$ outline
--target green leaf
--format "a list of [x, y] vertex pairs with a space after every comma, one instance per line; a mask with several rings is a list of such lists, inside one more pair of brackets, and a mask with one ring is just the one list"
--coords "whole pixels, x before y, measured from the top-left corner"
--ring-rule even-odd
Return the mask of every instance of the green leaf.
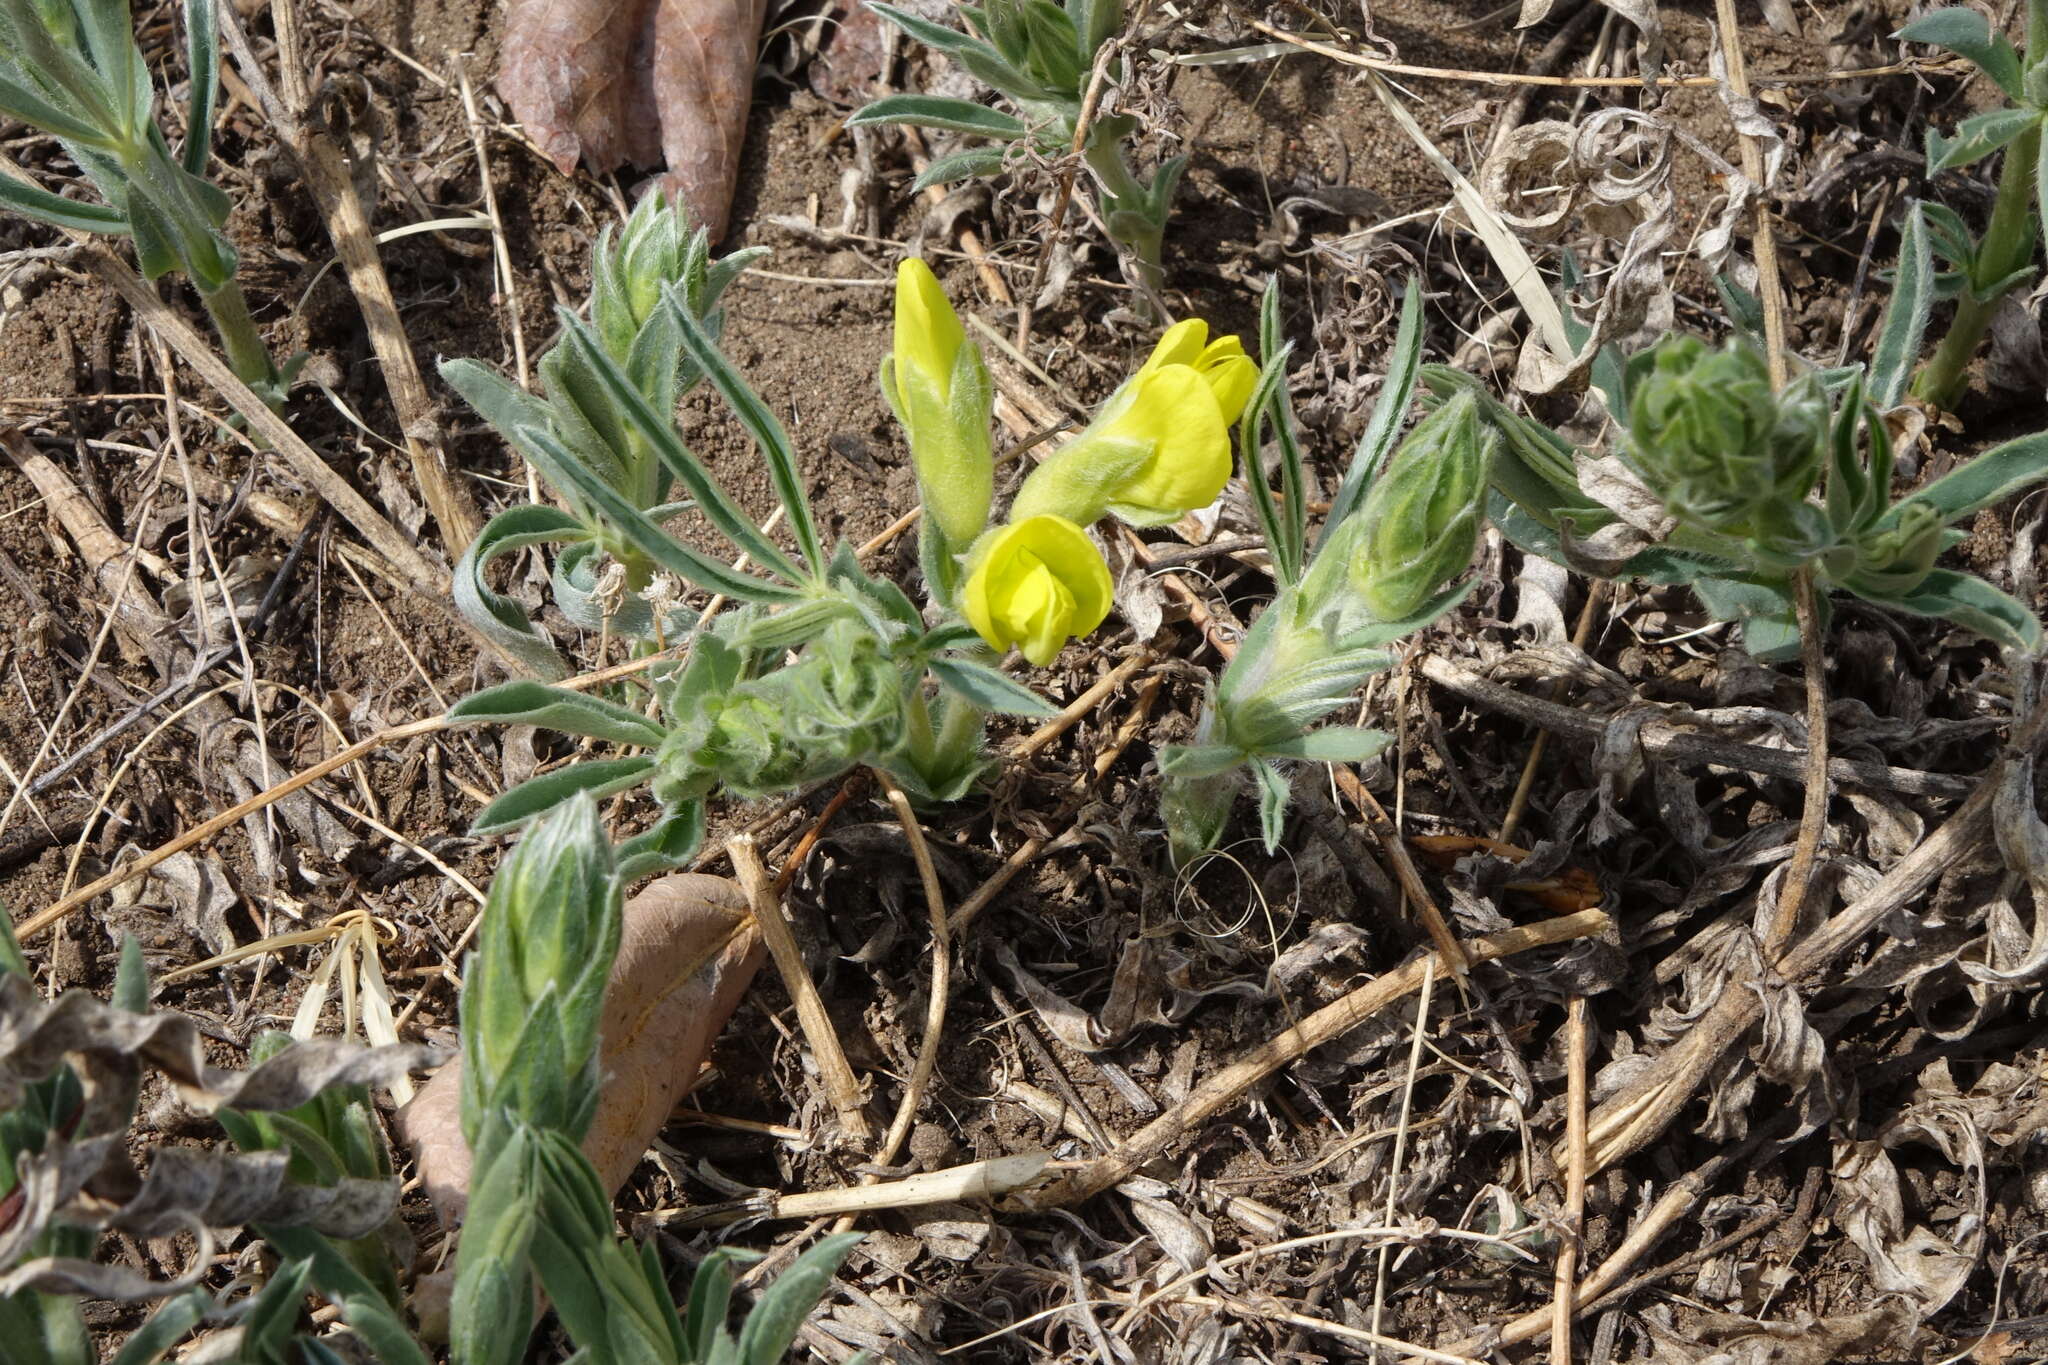
[[110, 1365], [154, 1365], [196, 1328], [213, 1307], [211, 1296], [201, 1289], [195, 1288], [162, 1303], [142, 1326], [133, 1333], [113, 1357]]
[[453, 578], [453, 598], [458, 611], [475, 627], [524, 666], [547, 681], [566, 677], [568, 670], [550, 639], [527, 618], [524, 607], [511, 598], [493, 591], [485, 581], [484, 569], [493, 559], [535, 544], [589, 541], [592, 532], [568, 512], [549, 506], [522, 504], [506, 508], [493, 516], [459, 559]]
[[1006, 163], [1006, 146], [973, 148], [931, 161], [910, 186], [909, 193], [915, 195], [934, 185], [943, 185], [977, 177], [994, 175], [1004, 171]]
[[1893, 289], [1873, 352], [1869, 382], [1870, 399], [1883, 411], [1895, 407], [1902, 401], [1918, 360], [1935, 295], [1935, 275], [1925, 204], [1916, 200], [1908, 208], [1902, 229], [1898, 262], [1893, 281]]
[[771, 478], [803, 560], [814, 578], [821, 575], [829, 563], [803, 485], [799, 461], [787, 433], [767, 405], [730, 364], [697, 319], [690, 315], [678, 293], [671, 289], [668, 302], [681, 323], [684, 352], [718, 391], [746, 428], [768, 463]]
[[944, 688], [986, 712], [1041, 718], [1055, 716], [1058, 711], [1036, 693], [998, 669], [960, 657], [935, 657], [928, 661], [929, 670]]
[[1157, 760], [1161, 773], [1170, 777], [1192, 778], [1211, 777], [1234, 769], [1246, 762], [1246, 754], [1234, 746], [1217, 744], [1187, 745], [1168, 745], [1159, 750]]
[[[1303, 454], [1296, 433], [1290, 395], [1286, 379], [1286, 358], [1291, 347], [1284, 341], [1278, 275], [1270, 277], [1260, 303], [1260, 355], [1277, 366], [1281, 374], [1256, 407], [1250, 407], [1247, 419], [1258, 432], [1269, 422], [1279, 446], [1282, 501], [1279, 515], [1280, 551], [1287, 563], [1285, 582], [1298, 582], [1307, 556], [1306, 526], [1307, 512]], [[1263, 444], [1256, 436], [1252, 445], [1255, 454]]]
[[184, 170], [196, 177], [204, 176], [207, 168], [218, 83], [219, 48], [216, 5], [217, 0], [185, 0], [184, 19], [186, 28], [189, 87], [186, 134], [181, 160]]
[[1261, 447], [1266, 412], [1275, 391], [1286, 384], [1286, 365], [1291, 354], [1291, 344], [1270, 355], [1262, 368], [1239, 427], [1240, 470], [1270, 555], [1277, 584], [1284, 589], [1300, 580], [1300, 564], [1291, 552], [1291, 542], [1281, 510], [1275, 503], [1263, 467]]
[[737, 1358], [739, 1365], [780, 1365], [803, 1323], [829, 1290], [841, 1264], [862, 1238], [857, 1232], [829, 1236], [805, 1253], [767, 1287], [746, 1320], [739, 1335]]
[[1933, 507], [1945, 522], [1953, 522], [1996, 504], [2048, 478], [2048, 430], [2015, 439], [1980, 454], [1956, 470], [1900, 500], [1878, 521], [1879, 530], [1897, 526], [1907, 505], [1920, 504]]
[[523, 679], [476, 692], [456, 703], [446, 714], [453, 723], [526, 724], [620, 744], [651, 748], [658, 747], [667, 734], [660, 725], [637, 712], [607, 699]]
[[846, 120], [847, 127], [873, 126], [880, 124], [904, 124], [1006, 140], [1025, 137], [1031, 129], [1013, 115], [967, 100], [911, 94], [899, 94], [884, 97], [869, 103]]
[[1289, 792], [1285, 777], [1273, 763], [1256, 760], [1251, 766], [1257, 792], [1262, 838], [1265, 851], [1270, 854], [1278, 849], [1284, 829], [1284, 819]]
[[1302, 734], [1282, 743], [1265, 745], [1262, 751], [1263, 756], [1291, 758], [1330, 763], [1357, 763], [1366, 761], [1381, 752], [1394, 737], [1384, 732], [1368, 728], [1336, 726]]
[[115, 210], [103, 205], [71, 200], [0, 175], [0, 208], [34, 220], [69, 230], [119, 235], [130, 231], [127, 219]]
[[867, 6], [912, 37], [952, 57], [984, 83], [1020, 102], [1047, 101], [1057, 99], [1057, 93], [1049, 90], [1020, 70], [994, 48], [966, 34], [914, 16], [887, 4], [875, 2]]
[[1994, 33], [1986, 17], [1973, 9], [1953, 7], [1927, 14], [1896, 31], [1893, 36], [1897, 39], [1943, 47], [1973, 62], [1996, 82], [2007, 96], [2016, 101], [2022, 97], [2022, 70], [2019, 55], [2003, 34]]
[[45, 98], [40, 92], [0, 71], [0, 111], [53, 136], [100, 151], [113, 151], [118, 146], [97, 127]]
[[[567, 332], [566, 339], [621, 412], [634, 432], [649, 445], [717, 529], [762, 566], [797, 583], [808, 576], [738, 507], [680, 439], [669, 416], [655, 413], [616, 363], [604, 351], [592, 328], [566, 310], [560, 310]], [[681, 325], [683, 350], [708, 373], [699, 350], [708, 351], [722, 368], [724, 363], [687, 309], [687, 299], [679, 286], [669, 286], [665, 302]]]
[[801, 595], [794, 589], [756, 578], [681, 544], [614, 489], [575, 460], [551, 434], [528, 429], [523, 438], [550, 453], [560, 469], [570, 492], [598, 512], [635, 548], [657, 564], [686, 581], [742, 601], [766, 603], [797, 601]]
[[140, 943], [132, 934], [123, 933], [111, 999], [115, 1007], [133, 1014], [145, 1014], [149, 1012], [150, 990], [149, 974]]
[[1422, 284], [1419, 278], [1412, 278], [1404, 291], [1401, 316], [1387, 374], [1369, 422], [1332, 504], [1323, 529], [1318, 538], [1318, 545], [1358, 507], [1372, 478], [1399, 437], [1421, 368], [1421, 308]]
[[472, 824], [471, 834], [480, 837], [508, 832], [543, 814], [580, 793], [587, 793], [595, 800], [644, 784], [657, 766], [653, 757], [637, 756], [626, 758], [582, 761], [520, 783], [491, 802]]
[[699, 1265], [691, 1281], [683, 1323], [683, 1336], [689, 1362], [705, 1362], [710, 1360], [727, 1318], [735, 1280], [734, 1267], [759, 1260], [757, 1254], [729, 1247], [720, 1247], [713, 1250]]
[[1969, 165], [2004, 147], [2041, 122], [2041, 111], [2030, 108], [1995, 110], [1965, 119], [1950, 138], [1932, 128], [1928, 130], [1926, 152], [1928, 174]]
[[650, 829], [620, 844], [616, 850], [619, 879], [624, 883], [683, 867], [691, 861], [702, 843], [705, 829], [705, 813], [701, 802], [691, 801], [662, 816]]
[[1914, 592], [1896, 598], [1878, 599], [1883, 604], [1918, 615], [1946, 619], [1975, 632], [2005, 648], [2031, 655], [2041, 650], [2042, 628], [2039, 619], [2027, 606], [1975, 575], [1937, 568], [1931, 571]]

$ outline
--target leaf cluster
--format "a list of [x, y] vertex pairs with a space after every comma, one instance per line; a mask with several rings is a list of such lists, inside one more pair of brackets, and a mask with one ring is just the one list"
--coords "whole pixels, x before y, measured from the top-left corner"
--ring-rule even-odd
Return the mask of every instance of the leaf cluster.
[[[637, 640], [686, 633], [693, 619], [648, 594], [656, 572], [673, 572], [678, 559], [694, 571], [723, 568], [677, 545], [660, 524], [697, 507], [746, 550], [788, 570], [794, 568], [729, 500], [673, 429], [674, 406], [702, 377], [691, 346], [712, 347], [723, 325], [720, 296], [761, 251], [757, 248], [712, 260], [707, 236], [656, 195], [642, 201], [615, 242], [608, 227], [593, 252], [590, 321], [563, 310], [563, 335], [538, 362], [545, 394], [533, 396], [473, 360], [451, 360], [439, 367], [443, 378], [516, 447], [566, 505], [515, 504], [496, 514], [462, 556], [454, 577], [456, 606], [475, 627], [536, 675], [558, 679], [568, 671], [555, 647], [514, 600], [490, 588], [485, 571], [497, 558], [527, 547], [555, 545], [551, 584], [556, 604], [577, 626]], [[607, 562], [621, 566], [623, 581], [611, 587], [600, 577]]]
[[[1269, 852], [1279, 844], [1288, 798], [1285, 765], [1292, 761], [1360, 762], [1379, 752], [1392, 738], [1379, 730], [1347, 726], [1311, 729], [1351, 699], [1365, 679], [1392, 666], [1391, 644], [1440, 618], [1466, 596], [1470, 585], [1439, 589], [1469, 563], [1476, 533], [1477, 480], [1435, 517], [1414, 503], [1412, 493], [1424, 483], [1435, 486], [1461, 462], [1476, 463], [1495, 438], [1468, 436], [1460, 449], [1421, 429], [1396, 447], [1418, 376], [1422, 343], [1420, 288], [1408, 289], [1384, 389], [1315, 541], [1308, 537], [1308, 480], [1285, 379], [1292, 348], [1282, 337], [1278, 282], [1268, 285], [1261, 306], [1261, 374], [1240, 428], [1240, 464], [1270, 553], [1277, 591], [1210, 692], [1193, 743], [1162, 748], [1158, 764], [1165, 777], [1164, 812], [1175, 857], [1183, 863], [1217, 845], [1247, 774], [1257, 794], [1262, 838]], [[1400, 619], [1384, 619], [1367, 604], [1390, 575], [1419, 584]], [[1274, 496], [1261, 458], [1269, 432], [1279, 452], [1280, 491]], [[1369, 534], [1382, 526], [1396, 533], [1393, 540]]]
[[[1792, 657], [1800, 648], [1792, 579], [1809, 570], [1822, 592], [1840, 589], [1883, 608], [1949, 620], [2007, 648], [2033, 652], [2041, 644], [2041, 624], [2030, 609], [1977, 576], [1937, 566], [1941, 554], [1964, 538], [1953, 524], [2048, 478], [2048, 432], [2022, 437], [1993, 448], [1926, 486], [1893, 498], [1894, 438], [1880, 406], [1898, 398], [1918, 346], [1915, 316], [1929, 262], [1909, 240], [1903, 278], [1878, 344], [1875, 368], [1810, 373], [1776, 395], [1763, 383], [1669, 384], [1677, 366], [1715, 366], [1761, 377], [1762, 362], [1746, 338], [1715, 354], [1689, 338], [1675, 338], [1631, 357], [1609, 356], [1601, 368], [1608, 408], [1621, 426], [1614, 457], [1604, 461], [1548, 427], [1497, 402], [1473, 378], [1437, 365], [1422, 370], [1428, 401], [1475, 400], [1502, 439], [1489, 470], [1491, 520], [1518, 547], [1593, 576], [1689, 586], [1717, 619], [1741, 623], [1746, 651], [1764, 660]], [[1712, 460], [1684, 433], [1740, 430], [1775, 434], [1714, 447]], [[1674, 418], [1652, 399], [1693, 405], [1698, 412]]]
[[1137, 119], [1127, 113], [1097, 117], [1082, 126], [1095, 67], [1124, 24], [1123, 6], [1114, 0], [993, 0], [958, 7], [968, 33], [935, 23], [878, 0], [869, 6], [907, 35], [944, 54], [990, 88], [1010, 107], [1006, 110], [963, 99], [907, 93], [881, 97], [850, 117], [849, 126], [905, 125], [968, 135], [989, 141], [934, 160], [915, 180], [912, 190], [1001, 173], [1014, 146], [1023, 145], [1046, 157], [1074, 151], [1076, 139], [1104, 194], [1102, 219], [1112, 237], [1133, 251], [1141, 284], [1155, 289], [1161, 280], [1160, 241], [1187, 158], [1169, 158], [1146, 180], [1132, 172], [1121, 145], [1137, 131]]

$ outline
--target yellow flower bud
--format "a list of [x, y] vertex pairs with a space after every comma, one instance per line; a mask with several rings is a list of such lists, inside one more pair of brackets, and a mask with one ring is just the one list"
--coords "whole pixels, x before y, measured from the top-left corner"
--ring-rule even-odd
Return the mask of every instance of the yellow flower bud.
[[992, 531], [976, 549], [961, 603], [968, 621], [990, 646], [1003, 651], [1015, 644], [1032, 664], [1043, 667], [1053, 661], [1068, 638], [1090, 632], [1106, 617], [1112, 600], [1112, 584], [1103, 556], [1077, 524], [1055, 515], [1037, 515]]
[[970, 546], [987, 526], [993, 491], [994, 466], [989, 433], [993, 391], [978, 347], [971, 343], [938, 281], [922, 260], [912, 257], [901, 263], [897, 279], [893, 354], [882, 363], [881, 388], [908, 436], [925, 510], [955, 550]]

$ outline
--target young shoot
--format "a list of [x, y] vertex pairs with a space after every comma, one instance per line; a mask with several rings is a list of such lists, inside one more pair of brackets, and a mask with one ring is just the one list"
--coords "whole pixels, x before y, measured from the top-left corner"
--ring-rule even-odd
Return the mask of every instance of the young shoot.
[[[1017, 146], [1050, 158], [1069, 155], [1080, 135], [1079, 151], [1101, 191], [1103, 224], [1125, 254], [1126, 275], [1146, 299], [1155, 299], [1163, 283], [1162, 248], [1165, 227], [1186, 158], [1168, 158], [1146, 179], [1132, 167], [1126, 144], [1139, 127], [1132, 114], [1099, 115], [1081, 127], [1098, 64], [1118, 60], [1107, 51], [1123, 26], [1123, 6], [1114, 0], [991, 0], [957, 7], [968, 32], [953, 30], [876, 0], [869, 7], [913, 38], [944, 54], [994, 91], [1008, 109], [999, 109], [968, 100], [913, 94], [888, 95], [867, 105], [848, 120], [850, 126], [909, 125], [988, 139], [988, 143], [936, 160], [915, 180], [913, 194], [928, 186], [1001, 173]], [[1123, 74], [1114, 65], [1105, 75], [1113, 83]]]
[[1939, 282], [1939, 295], [1956, 299], [1956, 313], [1949, 328], [1912, 383], [1913, 396], [1941, 408], [1952, 408], [1968, 386], [1967, 366], [1979, 348], [2001, 299], [2036, 277], [2036, 248], [2044, 220], [2043, 195], [2048, 189], [2039, 176], [2044, 120], [2048, 118], [2048, 0], [2027, 0], [2026, 48], [2022, 53], [1977, 10], [1959, 7], [1936, 10], [1910, 23], [1893, 35], [1900, 40], [1938, 46], [1968, 60], [1995, 83], [2009, 104], [1965, 119], [1951, 136], [1929, 129], [1926, 152], [1927, 176], [1973, 164], [2003, 150], [1995, 199], [1982, 236], [1974, 238], [1958, 214], [1938, 204], [1919, 205], [1933, 247], [1952, 267]]
[[237, 254], [224, 229], [232, 202], [206, 178], [218, 80], [218, 34], [213, 0], [184, 0], [189, 86], [183, 148], [174, 154], [156, 119], [156, 96], [144, 57], [136, 45], [128, 0], [0, 0], [0, 113], [58, 139], [66, 153], [100, 193], [104, 203], [75, 200], [0, 175], [0, 207], [64, 229], [131, 237], [141, 272], [150, 281], [176, 270], [186, 276], [206, 307], [234, 373], [272, 407], [281, 406], [290, 377], [271, 360], [236, 278]]

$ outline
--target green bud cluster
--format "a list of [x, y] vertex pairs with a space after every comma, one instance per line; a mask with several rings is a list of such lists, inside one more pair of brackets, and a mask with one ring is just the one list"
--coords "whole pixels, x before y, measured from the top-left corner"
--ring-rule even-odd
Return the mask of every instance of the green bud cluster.
[[1500, 438], [1480, 421], [1477, 399], [1461, 394], [1419, 423], [1395, 451], [1390, 467], [1369, 489], [1353, 524], [1357, 527], [1347, 563], [1350, 586], [1368, 611], [1381, 622], [1403, 621], [1414, 614], [1446, 582], [1468, 567], [1477, 544], [1487, 475]]
[[710, 633], [699, 634], [686, 667], [660, 691], [670, 731], [658, 750], [654, 795], [669, 806], [699, 797], [718, 787], [747, 798], [786, 792], [896, 751], [903, 737], [906, 680], [902, 668], [886, 655], [879, 639], [862, 623], [842, 620], [814, 639], [793, 664], [763, 657]]
[[1768, 537], [1790, 525], [1797, 509], [1812, 489], [1827, 451], [1830, 426], [1828, 402], [1815, 381], [1805, 378], [1774, 394], [1766, 361], [1751, 347], [1738, 341], [1719, 351], [1692, 337], [1678, 337], [1631, 358], [1628, 367], [1629, 447], [1637, 468], [1674, 514], [1707, 530], [1737, 536]]
[[464, 1061], [463, 1131], [475, 1147], [488, 1115], [504, 1111], [526, 1122], [582, 1136], [596, 1103], [598, 1034], [605, 985], [620, 933], [621, 893], [614, 860], [592, 800], [581, 795], [555, 808], [516, 844], [492, 884], [484, 915], [491, 928], [466, 965], [461, 999]]

